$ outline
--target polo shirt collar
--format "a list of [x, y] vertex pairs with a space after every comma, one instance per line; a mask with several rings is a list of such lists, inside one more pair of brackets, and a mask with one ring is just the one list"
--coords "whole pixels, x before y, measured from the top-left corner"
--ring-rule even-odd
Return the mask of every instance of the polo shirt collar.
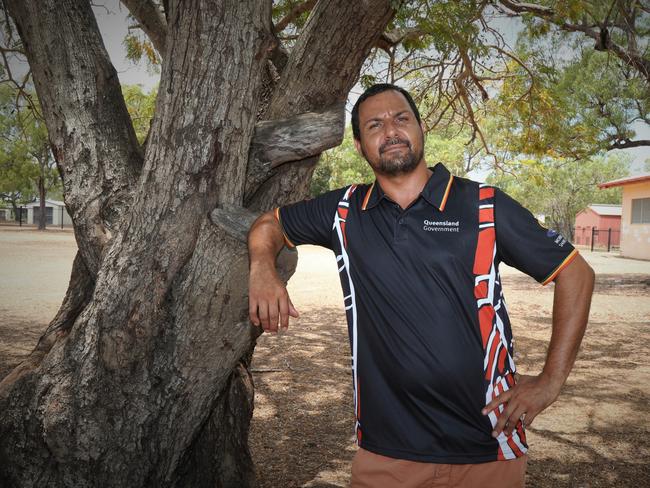
[[[442, 163], [438, 163], [431, 169], [433, 173], [430, 177], [422, 191], [421, 195], [426, 201], [443, 212], [452, 186], [453, 176]], [[376, 179], [368, 189], [364, 199], [362, 209], [365, 210], [375, 207], [384, 198], [389, 199], [380, 186]]]

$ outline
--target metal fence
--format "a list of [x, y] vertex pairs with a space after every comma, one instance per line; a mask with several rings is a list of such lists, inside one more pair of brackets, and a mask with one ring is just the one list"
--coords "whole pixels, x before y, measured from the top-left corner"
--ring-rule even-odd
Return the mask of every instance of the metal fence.
[[589, 247], [593, 251], [594, 249], [601, 250], [605, 250], [609, 252], [614, 249], [619, 249], [620, 243], [620, 230], [610, 228], [604, 229], [600, 229], [593, 227], [576, 227], [574, 230], [574, 244]]
[[[6, 225], [10, 226], [14, 225], [21, 226], [25, 225], [29, 227], [33, 226], [37, 226], [40, 218], [40, 207], [33, 207], [32, 222], [29, 221], [29, 212], [28, 208], [21, 205], [16, 212], [11, 208], [0, 209], [0, 225]], [[65, 208], [61, 207], [58, 222], [54, 225], [54, 214], [55, 210], [51, 207], [46, 207], [46, 225], [50, 227], [59, 227], [62, 229], [65, 227], [71, 227], [71, 224], [67, 222], [64, 225], [64, 216], [68, 215], [63, 213]]]

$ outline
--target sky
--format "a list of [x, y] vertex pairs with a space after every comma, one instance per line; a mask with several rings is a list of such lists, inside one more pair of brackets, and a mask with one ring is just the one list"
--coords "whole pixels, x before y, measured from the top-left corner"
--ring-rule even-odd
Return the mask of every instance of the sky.
[[[94, 10], [104, 42], [110, 57], [118, 73], [119, 78], [122, 84], [140, 84], [147, 92], [158, 83], [159, 75], [148, 71], [144, 64], [138, 65], [126, 59], [126, 52], [123, 41], [127, 33], [127, 20], [128, 10], [117, 0], [101, 0], [95, 2]], [[520, 27], [517, 20], [500, 18], [490, 22], [502, 33], [509, 44], [513, 45]], [[641, 147], [622, 151], [633, 159], [631, 170], [634, 174], [644, 171], [645, 160], [650, 159], [650, 147]], [[637, 138], [650, 139], [650, 129], [646, 124], [636, 123]], [[361, 92], [360, 86], [355, 86], [351, 92], [348, 102], [349, 110]], [[484, 179], [487, 175], [487, 171], [477, 171], [469, 176], [479, 179]], [[611, 151], [615, 153], [620, 151]]]
[[122, 84], [140, 84], [147, 92], [158, 83], [159, 75], [148, 71], [144, 64], [137, 65], [126, 58], [126, 50], [123, 41], [128, 32], [127, 25], [128, 10], [117, 0], [96, 1], [93, 8], [105, 46]]

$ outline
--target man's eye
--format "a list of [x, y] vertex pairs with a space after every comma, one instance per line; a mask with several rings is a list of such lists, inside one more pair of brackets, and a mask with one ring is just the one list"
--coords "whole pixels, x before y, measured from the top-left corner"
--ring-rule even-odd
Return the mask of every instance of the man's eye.
[[370, 129], [375, 129], [379, 127], [380, 125], [381, 124], [374, 122], [376, 123], [372, 123], [367, 127]]

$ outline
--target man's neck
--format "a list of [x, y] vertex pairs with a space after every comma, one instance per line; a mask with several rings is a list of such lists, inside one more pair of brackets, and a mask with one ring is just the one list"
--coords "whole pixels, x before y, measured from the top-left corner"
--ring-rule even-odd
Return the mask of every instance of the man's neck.
[[414, 170], [408, 174], [392, 175], [381, 174], [376, 172], [375, 175], [379, 184], [386, 195], [398, 204], [402, 209], [406, 209], [420, 195], [431, 175], [432, 171], [428, 169], [423, 159]]

